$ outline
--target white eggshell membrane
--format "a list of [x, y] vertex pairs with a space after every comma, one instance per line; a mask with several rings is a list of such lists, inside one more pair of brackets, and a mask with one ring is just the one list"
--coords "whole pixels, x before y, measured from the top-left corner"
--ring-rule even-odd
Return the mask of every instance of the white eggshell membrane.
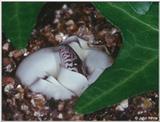
[[37, 81], [37, 82], [30, 86], [30, 89], [35, 92], [43, 93], [45, 95], [49, 98], [53, 98], [52, 97], [57, 100], [59, 99], [63, 99], [61, 100], [72, 98], [70, 97], [74, 96], [74, 93], [73, 93], [64, 87], [59, 83], [57, 81], [54, 77], [50, 76], [51, 77], [47, 77], [49, 78], [45, 80], [41, 79]]
[[79, 96], [79, 94], [80, 96], [82, 92], [87, 88], [89, 84], [87, 78], [81, 74], [76, 72], [74, 72], [62, 67], [58, 76], [57, 80], [64, 86], [68, 89], [69, 89], [75, 93], [75, 94]]
[[92, 53], [88, 53], [87, 57], [85, 61], [85, 65], [86, 65], [90, 74], [88, 77], [88, 81], [90, 85], [91, 84], [94, 83], [103, 72], [106, 68], [110, 67], [113, 63], [113, 61], [111, 57], [105, 54], [107, 53], [104, 52], [99, 50], [93, 49], [91, 49], [88, 51]]
[[54, 52], [54, 48], [44, 48], [30, 55], [23, 60], [18, 67], [16, 74], [21, 82], [25, 85], [29, 86], [30, 85], [39, 78], [42, 78], [46, 76], [51, 75], [54, 77], [56, 77], [58, 73], [59, 66], [58, 57], [58, 53]]

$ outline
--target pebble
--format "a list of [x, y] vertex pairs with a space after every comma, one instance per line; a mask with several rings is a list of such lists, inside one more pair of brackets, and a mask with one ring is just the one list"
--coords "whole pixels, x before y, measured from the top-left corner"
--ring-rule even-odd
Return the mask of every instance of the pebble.
[[46, 107], [45, 105], [44, 110], [49, 110], [50, 109], [47, 105]]
[[24, 90], [20, 84], [18, 86], [17, 84], [16, 90], [22, 93], [24, 92]]
[[72, 9], [68, 9], [68, 12], [71, 16], [73, 14], [73, 10]]
[[68, 10], [68, 7], [65, 3], [62, 7], [62, 9], [66, 10], [67, 8]]
[[6, 101], [8, 104], [12, 104], [12, 100], [11, 99], [7, 99]]
[[13, 57], [13, 52], [14, 51], [10, 52], [8, 56], [11, 57]]
[[60, 10], [56, 10], [55, 13], [55, 14], [59, 16], [57, 16], [59, 19], [61, 12]]
[[15, 99], [24, 99], [24, 93], [18, 93], [14, 95]]
[[63, 114], [61, 113], [59, 113], [58, 116], [59, 119], [63, 119]]
[[23, 118], [23, 115], [19, 112], [15, 112], [15, 114], [13, 116], [14, 120], [21, 120], [22, 122]]
[[74, 21], [72, 20], [68, 20], [65, 24], [67, 27], [66, 28], [69, 34], [71, 34], [72, 32], [72, 34], [77, 31], [77, 27]]
[[[15, 57], [15, 58], [18, 57], [19, 55], [22, 55], [22, 53], [19, 51], [17, 50], [12, 51], [9, 53], [9, 57]], [[18, 55], [18, 56], [17, 56]]]
[[155, 98], [158, 98], [158, 94], [155, 94]]
[[2, 48], [4, 51], [9, 51], [9, 43], [5, 43]]
[[10, 58], [6, 57], [5, 56], [2, 60], [3, 62], [3, 66], [6, 66], [12, 63]]
[[7, 84], [4, 89], [5, 92], [9, 93], [14, 87], [12, 83], [8, 84]]
[[64, 40], [69, 36], [65, 34], [60, 32], [59, 34], [62, 38], [62, 40]]
[[57, 42], [62, 42], [63, 41], [63, 37], [59, 34], [57, 34], [56, 33], [55, 38]]
[[84, 8], [83, 11], [84, 13], [89, 15], [90, 13], [91, 15], [92, 9], [93, 8]]
[[[89, 28], [84, 25], [81, 25], [76, 33], [78, 36], [83, 38], [87, 36], [92, 35], [91, 31], [88, 29]], [[87, 40], [86, 37], [85, 39]]]
[[32, 96], [31, 102], [33, 106], [40, 109], [44, 107], [46, 101], [43, 95], [39, 94], [36, 94]]
[[8, 40], [6, 41], [10, 43], [12, 41], [10, 39], [6, 39]]
[[20, 50], [14, 50], [9, 53], [9, 57], [14, 57], [16, 59], [21, 56], [28, 51], [26, 49], [22, 49]]
[[151, 108], [152, 106], [152, 100], [148, 99], [144, 99], [146, 98], [142, 99], [143, 103], [141, 105], [142, 108], [147, 109]]
[[27, 51], [22, 55], [24, 56], [28, 56], [30, 52], [27, 52]]
[[2, 80], [5, 85], [9, 84], [13, 84], [14, 86], [15, 82], [14, 78], [10, 76], [6, 76], [5, 78], [4, 76]]
[[71, 20], [69, 20], [66, 22], [66, 26], [70, 26], [75, 24], [73, 20], [69, 19]]
[[26, 111], [28, 110], [28, 106], [24, 104], [21, 105], [21, 110]]
[[74, 113], [73, 109], [69, 109], [68, 112], [69, 115], [75, 114]]
[[37, 46], [34, 46], [36, 47], [33, 47], [34, 52], [35, 51], [39, 49], [41, 47]]
[[58, 111], [63, 111], [65, 103], [64, 102], [60, 102], [58, 105]]
[[39, 111], [35, 111], [34, 114], [34, 116], [39, 117], [41, 116], [41, 113]]
[[21, 94], [19, 93], [18, 93], [14, 95], [15, 99], [20, 99], [21, 98]]
[[23, 55], [23, 52], [20, 50], [16, 50], [14, 51], [13, 52], [13, 56], [15, 59]]
[[119, 31], [115, 28], [112, 28], [111, 33], [112, 35], [118, 32]]
[[115, 108], [115, 109], [119, 111], [124, 111], [127, 107], [128, 109], [128, 99], [123, 101]]
[[59, 23], [59, 19], [57, 18], [55, 18], [53, 22], [54, 23], [56, 24]]
[[5, 67], [4, 68], [6, 71], [7, 72], [11, 73], [13, 70], [13, 68], [11, 64], [10, 64]]

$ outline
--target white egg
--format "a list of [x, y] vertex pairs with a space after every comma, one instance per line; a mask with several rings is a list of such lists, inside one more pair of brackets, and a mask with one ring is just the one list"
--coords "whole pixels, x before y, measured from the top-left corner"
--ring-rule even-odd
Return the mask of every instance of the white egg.
[[18, 67], [17, 72], [16, 70], [16, 75], [22, 83], [28, 86], [30, 85], [39, 78], [42, 78], [46, 76], [51, 75], [54, 77], [56, 77], [58, 73], [59, 69], [59, 64], [60, 60], [58, 54], [58, 52], [55, 52], [53, 47], [49, 48], [40, 49], [39, 51], [38, 51], [30, 55], [23, 60]]

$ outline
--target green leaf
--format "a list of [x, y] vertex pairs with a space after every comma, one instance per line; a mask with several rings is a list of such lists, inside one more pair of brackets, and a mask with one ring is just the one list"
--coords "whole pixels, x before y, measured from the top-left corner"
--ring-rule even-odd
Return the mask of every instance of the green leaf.
[[6, 35], [11, 41], [14, 47], [19, 48], [24, 48], [27, 44], [27, 42], [34, 26], [36, 22], [36, 18], [41, 7], [42, 7], [43, 3], [25, 2], [3, 2], [2, 5], [2, 29]]
[[133, 3], [128, 3], [134, 11], [138, 14], [142, 15], [146, 14], [147, 11], [149, 11], [149, 9], [152, 3], [150, 2], [135, 2]]
[[[132, 96], [151, 90], [158, 90], [158, 30], [158, 3], [153, 3], [151, 6], [149, 11], [143, 16], [135, 13], [131, 7], [128, 3], [104, 3], [93, 3], [100, 11], [103, 15], [115, 25], [120, 28], [123, 38], [123, 46], [121, 49], [116, 61], [111, 68], [105, 70], [96, 82], [90, 87], [86, 91], [80, 98], [76, 103], [75, 110], [80, 113], [90, 113], [100, 109], [107, 106], [110, 106]], [[134, 3], [129, 3], [132, 4]]]

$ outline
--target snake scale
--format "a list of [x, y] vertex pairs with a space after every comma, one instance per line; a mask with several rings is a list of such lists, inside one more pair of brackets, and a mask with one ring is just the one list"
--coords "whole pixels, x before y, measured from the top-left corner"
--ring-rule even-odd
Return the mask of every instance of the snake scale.
[[82, 61], [77, 54], [69, 45], [65, 44], [61, 44], [59, 48], [59, 53], [62, 64], [62, 66], [63, 66], [68, 69], [72, 71], [80, 73], [84, 75], [86, 75], [86, 71], [84, 70], [86, 70]]

